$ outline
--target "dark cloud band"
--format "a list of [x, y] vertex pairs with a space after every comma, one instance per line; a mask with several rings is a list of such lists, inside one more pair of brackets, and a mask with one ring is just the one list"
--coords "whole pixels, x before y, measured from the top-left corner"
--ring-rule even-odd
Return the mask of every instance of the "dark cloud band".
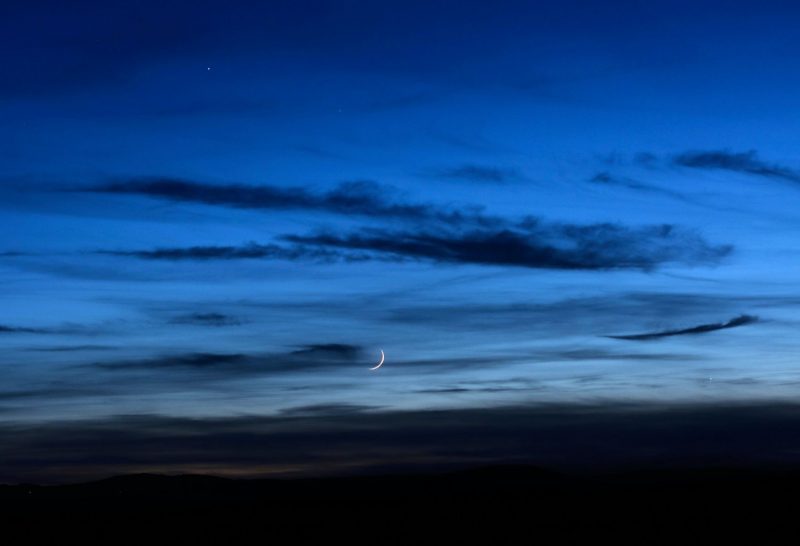
[[704, 169], [717, 169], [744, 173], [763, 177], [783, 179], [792, 182], [800, 182], [800, 172], [792, 168], [766, 162], [759, 158], [757, 152], [752, 150], [745, 152], [733, 152], [726, 150], [714, 150], [710, 151], [697, 151], [687, 152], [673, 157], [673, 163], [684, 167]]
[[718, 263], [733, 251], [732, 245], [712, 245], [696, 233], [670, 225], [633, 228], [612, 224], [578, 225], [537, 223], [529, 220], [529, 225], [516, 229], [452, 231], [396, 231], [376, 229], [343, 235], [326, 232], [307, 235], [286, 235], [281, 238], [287, 245], [251, 243], [243, 246], [202, 246], [137, 250], [105, 250], [101, 253], [155, 260], [210, 260], [259, 259], [344, 261], [381, 260], [386, 261], [423, 260], [437, 263], [509, 266], [544, 269], [587, 270], [635, 269], [651, 270], [668, 263], [680, 263], [692, 265], [712, 265]]
[[532, 268], [576, 270], [640, 269], [649, 270], [669, 262], [696, 264], [703, 263], [716, 263], [732, 251], [732, 247], [711, 245], [694, 233], [670, 225], [633, 228], [612, 224], [576, 225], [532, 222], [519, 229], [487, 230], [472, 230], [459, 233], [373, 230], [343, 236], [330, 233], [302, 236], [284, 236], [286, 241], [308, 247], [331, 248], [368, 252], [408, 259], [422, 259], [442, 263], [451, 263], [514, 266]]
[[524, 176], [516, 169], [483, 165], [465, 164], [452, 168], [439, 170], [435, 173], [437, 177], [446, 179], [470, 182], [498, 184], [502, 184], [524, 180]]
[[758, 317], [747, 315], [741, 315], [728, 321], [721, 323], [717, 323], [705, 324], [683, 329], [678, 329], [631, 335], [615, 335], [606, 337], [615, 339], [641, 341], [652, 340], [665, 337], [700, 334], [752, 324], [758, 321]]
[[400, 201], [392, 193], [391, 189], [367, 180], [345, 182], [328, 191], [315, 192], [299, 187], [285, 187], [266, 185], [251, 185], [235, 184], [223, 185], [205, 184], [186, 180], [167, 178], [137, 178], [97, 186], [84, 190], [92, 192], [139, 195], [176, 201], [244, 209], [277, 210], [305, 210], [326, 212], [334, 214], [353, 215], [391, 219], [426, 220], [452, 224], [468, 222], [481, 224], [490, 223], [497, 220], [481, 215], [478, 208], [468, 210], [450, 209], [428, 204], [419, 204]]
[[83, 480], [130, 472], [187, 472], [200, 466], [213, 474], [247, 476], [290, 472], [294, 475], [380, 470], [453, 468], [514, 462], [534, 464], [557, 469], [596, 469], [642, 467], [674, 460], [690, 465], [723, 461], [742, 464], [796, 462], [800, 441], [800, 408], [794, 404], [726, 406], [708, 405], [645, 406], [637, 404], [574, 406], [559, 405], [401, 412], [373, 411], [367, 406], [344, 404], [320, 404], [287, 408], [281, 415], [225, 418], [177, 418], [142, 415], [21, 427], [10, 424], [0, 425], [0, 482], [57, 482]]

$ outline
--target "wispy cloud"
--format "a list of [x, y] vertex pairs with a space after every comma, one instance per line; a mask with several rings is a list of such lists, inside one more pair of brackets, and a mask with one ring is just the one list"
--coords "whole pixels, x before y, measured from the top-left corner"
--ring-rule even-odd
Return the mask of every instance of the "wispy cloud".
[[4, 325], [0, 324], [0, 334], [7, 333], [20, 333], [37, 334], [41, 334], [56, 333], [52, 330], [48, 329], [25, 327], [18, 326]]
[[608, 172], [600, 172], [590, 179], [590, 182], [601, 185], [614, 186], [647, 193], [658, 194], [680, 201], [689, 203], [698, 204], [680, 192], [664, 188], [624, 177], [615, 176]]
[[752, 150], [744, 152], [733, 152], [726, 150], [713, 150], [709, 151], [693, 151], [680, 154], [673, 158], [673, 164], [685, 167], [705, 169], [717, 169], [738, 172], [771, 178], [776, 178], [794, 182], [800, 182], [800, 171], [784, 166], [767, 162], [760, 159], [756, 151]]
[[173, 201], [203, 204], [245, 209], [278, 210], [307, 210], [368, 217], [391, 218], [411, 220], [428, 220], [457, 225], [466, 221], [477, 223], [497, 221], [481, 215], [478, 207], [469, 210], [440, 207], [435, 205], [405, 202], [397, 198], [392, 189], [367, 180], [345, 182], [328, 191], [314, 192], [302, 187], [283, 187], [267, 185], [249, 185], [239, 184], [219, 185], [169, 178], [137, 178], [95, 186], [81, 191], [140, 195]]
[[452, 263], [515, 266], [533, 268], [579, 270], [638, 269], [649, 270], [666, 263], [711, 264], [716, 263], [732, 251], [732, 247], [725, 245], [711, 245], [695, 233], [669, 225], [632, 228], [616, 224], [573, 225], [569, 224], [550, 224], [530, 221], [516, 229], [488, 230], [472, 230], [455, 233], [447, 232], [368, 230], [343, 236], [331, 233], [283, 236], [284, 240], [301, 245], [362, 251], [404, 259], [420, 259], [443, 263]]
[[0, 401], [32, 400], [37, 399], [39, 400], [73, 398], [81, 398], [89, 396], [107, 394], [102, 390], [97, 388], [77, 385], [64, 385], [55, 384], [36, 388], [12, 390], [0, 390]]
[[105, 351], [114, 350], [119, 348], [111, 345], [84, 344], [82, 345], [64, 345], [54, 346], [32, 347], [28, 348], [27, 351], [48, 352], [52, 352], [56, 353], [60, 352], [67, 353], [74, 352], [97, 351]]
[[185, 354], [166, 355], [139, 360], [115, 362], [107, 362], [92, 364], [93, 367], [111, 370], [152, 369], [206, 369], [233, 369], [240, 368], [247, 364], [247, 356], [243, 354], [205, 353], [191, 353]]
[[356, 358], [362, 350], [360, 346], [348, 344], [334, 343], [326, 343], [324, 344], [314, 344], [306, 345], [292, 352], [293, 355], [308, 356], [331, 356], [348, 359]]
[[455, 167], [446, 169], [441, 169], [434, 172], [434, 175], [441, 178], [461, 181], [483, 183], [502, 184], [524, 180], [525, 177], [517, 169], [493, 166], [470, 164], [466, 164]]
[[239, 246], [200, 246], [128, 250], [103, 250], [99, 252], [155, 260], [201, 260], [262, 259], [340, 261], [383, 260], [427, 260], [432, 262], [515, 266], [533, 268], [603, 270], [612, 269], [633, 269], [650, 270], [666, 263], [715, 264], [732, 251], [732, 245], [712, 245], [693, 231], [669, 224], [633, 227], [610, 223], [576, 224], [553, 222], [530, 216], [514, 219], [484, 213], [481, 207], [450, 207], [427, 203], [412, 203], [399, 200], [388, 190], [371, 182], [348, 183], [318, 194], [302, 188], [280, 188], [272, 186], [212, 185], [169, 179], [133, 179], [97, 187], [91, 191], [145, 195], [173, 200], [238, 208], [315, 210], [347, 215], [363, 215], [384, 220], [401, 219], [414, 224], [414, 229], [367, 229], [348, 233], [320, 232], [306, 235], [288, 234], [278, 238], [285, 244], [250, 244]]
[[[547, 340], [567, 338], [574, 336], [605, 337], [609, 332], [609, 325], [631, 325], [625, 329], [632, 332], [649, 332], [648, 325], [655, 323], [678, 324], [707, 324], [716, 322], [715, 315], [737, 317], [744, 309], [769, 310], [775, 305], [795, 307], [799, 302], [777, 296], [760, 298], [735, 295], [691, 293], [616, 292], [611, 291], [602, 296], [558, 299], [538, 302], [525, 299], [492, 303], [442, 302], [433, 297], [420, 301], [401, 300], [381, 316], [390, 323], [407, 324], [439, 329], [468, 330], [502, 334], [504, 339]], [[562, 356], [573, 359], [603, 357], [597, 352], [602, 348], [590, 345], [570, 347]], [[615, 353], [607, 355], [609, 359], [647, 359], [651, 356], [640, 353], [619, 354]], [[676, 355], [687, 360], [697, 358], [699, 355]], [[536, 358], [550, 358], [545, 354], [537, 353]]]
[[[149, 250], [101, 250], [97, 253], [121, 256], [129, 256], [151, 260], [232, 260], [245, 259], [316, 260], [329, 261], [343, 259], [343, 253], [319, 248], [307, 247], [302, 245], [284, 246], [273, 244], [265, 244], [249, 243], [241, 246], [201, 246], [160, 248]], [[359, 259], [357, 255], [353, 254], [346, 257], [351, 260]], [[369, 259], [366, 256], [360, 259]]]
[[668, 263], [679, 263], [693, 265], [715, 265], [732, 252], [733, 246], [710, 244], [694, 232], [671, 225], [649, 226], [633, 228], [615, 224], [576, 225], [539, 223], [529, 219], [528, 223], [518, 225], [516, 229], [452, 231], [402, 231], [371, 229], [345, 235], [323, 232], [307, 235], [285, 235], [281, 237], [286, 245], [252, 243], [242, 246], [208, 246], [165, 248], [149, 250], [104, 250], [100, 253], [154, 260], [199, 260], [262, 259], [348, 261], [378, 260], [385, 261], [423, 260], [437, 263], [509, 266], [543, 269], [592, 270], [630, 269], [651, 270]]
[[380, 409], [380, 406], [376, 406], [357, 404], [311, 404], [313, 405], [296, 406], [283, 409], [280, 414], [295, 417], [325, 417], [333, 415], [346, 415], [366, 412], [372, 410]]
[[292, 351], [261, 354], [195, 352], [158, 355], [136, 360], [108, 361], [89, 364], [90, 367], [115, 372], [121, 372], [141, 370], [188, 372], [193, 370], [233, 377], [243, 375], [298, 371], [311, 368], [346, 366], [357, 362], [362, 350], [359, 346], [344, 344], [311, 344]]
[[198, 312], [174, 317], [170, 322], [177, 324], [194, 324], [208, 326], [234, 326], [242, 323], [235, 317], [221, 313], [213, 312], [202, 313]]
[[641, 341], [653, 340], [665, 337], [675, 336], [700, 334], [752, 324], [758, 321], [757, 317], [749, 315], [741, 315], [726, 322], [705, 324], [682, 329], [676, 329], [632, 335], [611, 335], [606, 337], [615, 339]]

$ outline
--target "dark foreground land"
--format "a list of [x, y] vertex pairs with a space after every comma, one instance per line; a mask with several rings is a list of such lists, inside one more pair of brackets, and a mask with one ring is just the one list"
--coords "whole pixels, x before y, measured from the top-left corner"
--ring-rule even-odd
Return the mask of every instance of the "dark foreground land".
[[764, 536], [800, 524], [800, 470], [705, 469], [635, 472], [595, 475], [567, 475], [524, 466], [486, 468], [439, 474], [281, 480], [275, 479], [235, 480], [205, 476], [126, 475], [83, 484], [54, 486], [0, 485], [0, 506], [2, 521], [28, 524], [33, 530], [46, 529], [48, 521], [91, 522], [92, 530], [102, 523], [135, 527], [142, 522], [155, 520], [194, 531], [234, 522], [236, 528], [255, 527], [277, 536], [323, 535], [339, 530], [378, 533], [378, 542], [431, 531], [455, 539], [495, 533], [527, 532], [532, 536], [563, 536], [614, 530], [637, 536], [650, 543], [669, 532], [685, 536], [732, 536], [743, 525], [761, 530]]

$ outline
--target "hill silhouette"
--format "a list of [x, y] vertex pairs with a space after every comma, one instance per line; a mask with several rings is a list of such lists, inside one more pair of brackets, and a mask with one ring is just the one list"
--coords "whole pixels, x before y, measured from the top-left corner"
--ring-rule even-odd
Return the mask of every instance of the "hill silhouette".
[[277, 508], [302, 505], [313, 512], [315, 508], [379, 502], [413, 502], [420, 506], [437, 504], [443, 512], [454, 507], [493, 508], [505, 507], [545, 515], [558, 522], [574, 519], [604, 520], [616, 512], [647, 514], [655, 518], [698, 510], [709, 516], [739, 511], [747, 507], [751, 514], [773, 508], [780, 511], [796, 504], [782, 505], [780, 501], [788, 492], [800, 489], [800, 470], [727, 468], [647, 470], [585, 475], [556, 472], [536, 467], [520, 465], [486, 467], [442, 473], [287, 479], [234, 479], [202, 475], [130, 474], [84, 483], [45, 486], [28, 484], [0, 485], [0, 508], [6, 513], [79, 512], [83, 511], [124, 513], [169, 511]]
[[123, 475], [86, 483], [44, 486], [25, 484], [0, 486], [0, 521], [21, 523], [22, 527], [60, 536], [66, 527], [82, 535], [89, 531], [117, 540], [120, 530], [169, 530], [174, 535], [221, 533], [229, 541], [228, 532], [263, 533], [283, 543], [355, 534], [415, 542], [423, 537], [444, 541], [481, 538], [486, 544], [527, 533], [541, 539], [560, 541], [572, 536], [582, 540], [623, 533], [654, 544], [659, 537], [708, 536], [715, 539], [736, 534], [739, 524], [769, 530], [793, 521], [797, 509], [796, 492], [800, 487], [800, 469], [711, 468], [628, 471], [614, 474], [581, 475], [561, 473], [530, 466], [495, 466], [440, 473], [291, 479], [233, 479], [201, 475], [172, 475], [143, 474]]

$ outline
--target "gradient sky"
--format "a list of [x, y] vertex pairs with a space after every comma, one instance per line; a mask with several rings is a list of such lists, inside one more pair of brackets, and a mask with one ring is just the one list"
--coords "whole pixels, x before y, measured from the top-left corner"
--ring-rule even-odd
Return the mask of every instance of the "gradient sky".
[[[453, 430], [454, 415], [481, 416], [484, 434], [507, 408], [603, 408], [782, 403], [795, 397], [798, 384], [797, 356], [800, 163], [796, 156], [800, 87], [799, 9], [792, 2], [622, 1], [495, 2], [293, 1], [91, 2], [5, 2], [0, 10], [0, 121], [0, 343], [0, 436], [17, 439], [0, 479], [58, 479], [125, 470], [207, 471], [244, 475], [325, 469], [447, 459], [415, 448], [417, 435], [356, 459], [347, 449], [292, 463], [293, 453], [318, 449], [319, 430], [360, 430], [362, 445], [412, 415], [448, 415], [442, 429]], [[87, 456], [99, 444], [97, 429], [139, 437], [143, 420], [172, 440], [201, 426], [290, 430], [303, 441], [286, 449], [286, 458], [241, 460], [173, 444], [166, 464], [148, 454]], [[55, 457], [40, 455], [54, 435], [75, 439]], [[449, 456], [464, 462], [505, 458], [467, 450]], [[383, 348], [387, 364], [370, 373]]]

